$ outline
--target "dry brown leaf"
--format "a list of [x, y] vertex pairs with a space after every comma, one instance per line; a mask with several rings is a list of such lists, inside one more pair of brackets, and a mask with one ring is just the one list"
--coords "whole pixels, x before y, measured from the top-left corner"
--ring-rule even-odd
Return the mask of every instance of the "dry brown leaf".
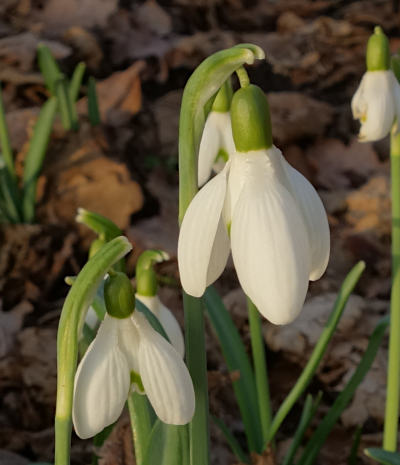
[[46, 30], [60, 34], [72, 26], [78, 26], [90, 28], [95, 27], [104, 27], [111, 14], [115, 12], [118, 6], [118, 0], [71, 0], [67, 1], [61, 0], [49, 0], [41, 13], [37, 15], [40, 20], [44, 22]]
[[135, 15], [136, 19], [141, 26], [147, 28], [154, 33], [161, 36], [167, 35], [172, 32], [172, 19], [164, 9], [158, 4], [156, 0], [147, 0], [135, 10]]
[[10, 311], [6, 312], [0, 311], [0, 358], [5, 357], [12, 348], [16, 337], [22, 326], [25, 315], [33, 311], [33, 305], [27, 301], [22, 301]]
[[[100, 114], [102, 121], [111, 124], [120, 125], [122, 120], [130, 117], [139, 111], [141, 106], [141, 98], [140, 73], [145, 67], [145, 62], [139, 61], [123, 71], [114, 73], [108, 78], [96, 84], [96, 88]], [[78, 113], [87, 114], [87, 97], [83, 97], [77, 104]]]
[[306, 152], [308, 158], [315, 168], [316, 172], [316, 180], [317, 184], [329, 189], [343, 188], [361, 185], [372, 173], [385, 172], [385, 165], [380, 162], [375, 151], [371, 143], [359, 143], [357, 139], [353, 139], [349, 145], [344, 145], [340, 140], [334, 139], [321, 139]]
[[79, 59], [83, 60], [90, 69], [97, 69], [99, 66], [103, 58], [103, 53], [101, 48], [95, 35], [80, 26], [72, 26], [64, 33], [63, 37], [66, 42], [73, 47], [79, 58]]
[[20, 34], [7, 37], [0, 39], [0, 60], [8, 65], [12, 65], [24, 71], [28, 71], [32, 69], [34, 61], [36, 58], [38, 44], [42, 43], [49, 47], [53, 55], [57, 59], [63, 59], [70, 56], [71, 52], [70, 48], [56, 41], [42, 40], [35, 34], [31, 32], [25, 32]]
[[[317, 100], [298, 92], [275, 92], [268, 94], [268, 98], [271, 112], [273, 135], [278, 144], [285, 145], [304, 139], [322, 136], [327, 126], [331, 124], [333, 117], [333, 108], [328, 104]], [[318, 118], [314, 117], [318, 114]]]

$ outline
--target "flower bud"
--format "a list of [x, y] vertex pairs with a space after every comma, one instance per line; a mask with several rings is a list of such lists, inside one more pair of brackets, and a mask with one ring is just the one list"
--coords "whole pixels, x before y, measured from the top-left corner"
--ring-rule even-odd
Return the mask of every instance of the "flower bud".
[[99, 237], [92, 241], [89, 251], [89, 258], [93, 257], [103, 246], [106, 242], [105, 239]]
[[128, 277], [124, 273], [112, 271], [110, 269], [110, 275], [106, 281], [104, 287], [104, 298], [108, 314], [115, 318], [123, 319], [128, 317], [133, 313], [135, 306], [135, 301], [134, 290]]
[[213, 103], [212, 107], [212, 111], [223, 113], [228, 112], [230, 109], [231, 102], [233, 94], [233, 91], [230, 77], [221, 87], [216, 96]]
[[234, 94], [231, 104], [231, 109], [232, 129], [233, 137], [237, 151], [242, 152], [246, 152], [263, 149], [269, 149], [272, 145], [272, 135], [270, 115], [268, 102], [263, 91], [257, 86], [251, 84], [240, 89]]
[[387, 37], [380, 26], [376, 26], [373, 33], [368, 40], [366, 56], [366, 63], [368, 71], [377, 71], [388, 70], [390, 67], [390, 51], [389, 42]]

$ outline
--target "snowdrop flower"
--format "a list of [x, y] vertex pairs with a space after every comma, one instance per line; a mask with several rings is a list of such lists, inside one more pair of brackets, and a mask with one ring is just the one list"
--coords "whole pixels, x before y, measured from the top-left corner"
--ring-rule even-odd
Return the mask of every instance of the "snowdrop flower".
[[188, 294], [198, 297], [222, 274], [231, 249], [235, 267], [242, 288], [266, 318], [276, 324], [285, 324], [294, 320], [301, 310], [306, 294], [309, 280], [316, 280], [324, 273], [329, 258], [330, 240], [328, 221], [320, 198], [310, 183], [285, 161], [281, 153], [272, 143], [268, 104], [262, 90], [255, 86], [250, 85], [237, 91], [233, 98], [231, 108], [233, 135], [237, 151], [232, 156], [223, 170], [206, 184], [193, 199], [187, 210], [182, 223], [178, 245], [178, 260], [182, 285]]
[[212, 171], [220, 172], [228, 158], [235, 150], [231, 127], [230, 106], [232, 95], [232, 87], [229, 79], [221, 88], [214, 101], [211, 110], [208, 115], [203, 131], [199, 149], [198, 162], [198, 185], [201, 186], [207, 182], [211, 175]]
[[156, 316], [163, 327], [172, 345], [183, 358], [185, 349], [184, 346], [184, 340], [182, 332], [178, 322], [170, 310], [162, 303], [157, 295], [157, 278], [154, 269], [154, 264], [169, 259], [169, 255], [165, 252], [158, 250], [147, 250], [142, 253], [138, 259], [136, 267], [136, 284], [137, 286], [136, 299], [140, 301]]
[[145, 392], [157, 415], [163, 422], [178, 425], [189, 423], [194, 413], [195, 399], [191, 378], [180, 354], [160, 335], [152, 327], [143, 314], [137, 311], [132, 312], [134, 305], [133, 290], [126, 275], [118, 273], [110, 277], [106, 284], [105, 291], [106, 303], [108, 312], [100, 326], [98, 333], [86, 352], [78, 367], [75, 378], [73, 406], [73, 421], [76, 432], [82, 439], [92, 437], [117, 420], [122, 411], [133, 382], [136, 390]]
[[374, 33], [369, 39], [367, 47], [367, 70], [363, 77], [357, 90], [352, 99], [351, 106], [354, 119], [360, 120], [361, 126], [359, 136], [360, 142], [375, 141], [383, 138], [388, 135], [393, 125], [395, 119], [399, 120], [400, 116], [400, 86], [393, 72], [390, 68], [390, 53], [388, 40], [380, 27], [376, 27]]

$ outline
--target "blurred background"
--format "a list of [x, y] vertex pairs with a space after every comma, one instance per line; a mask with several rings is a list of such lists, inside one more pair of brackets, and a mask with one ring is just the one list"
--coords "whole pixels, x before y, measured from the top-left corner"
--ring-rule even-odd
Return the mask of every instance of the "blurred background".
[[[323, 365], [310, 391], [324, 390], [322, 414], [352, 374], [378, 318], [388, 310], [390, 282], [390, 214], [388, 142], [360, 144], [357, 140], [358, 124], [352, 120], [350, 101], [365, 70], [365, 45], [375, 25], [380, 24], [390, 39], [392, 53], [400, 47], [400, 18], [395, 1], [292, 0], [0, 0], [0, 76], [8, 126], [18, 166], [22, 166], [37, 114], [48, 95], [36, 61], [37, 44], [45, 42], [68, 77], [79, 61], [87, 63], [87, 73], [95, 76], [102, 124], [94, 128], [88, 123], [85, 87], [78, 103], [80, 126], [77, 132], [66, 132], [57, 119], [38, 186], [37, 224], [5, 226], [0, 229], [0, 465], [24, 465], [32, 461], [52, 461], [56, 380], [56, 331], [62, 304], [68, 289], [63, 277], [77, 274], [86, 260], [88, 247], [94, 236], [74, 222], [77, 207], [84, 207], [109, 217], [123, 229], [135, 247], [129, 263], [131, 273], [137, 256], [144, 248], [155, 247], [168, 251], [172, 259], [159, 267], [161, 297], [183, 323], [176, 258], [178, 173], [177, 168], [178, 118], [183, 87], [196, 66], [211, 53], [247, 41], [263, 47], [267, 60], [248, 69], [251, 80], [267, 93], [271, 107], [274, 141], [290, 163], [308, 178], [318, 190], [328, 212], [332, 235], [332, 254], [326, 275], [311, 286], [304, 312], [291, 326], [279, 328], [265, 322], [264, 333], [267, 346], [273, 397], [276, 403], [287, 393], [306, 362], [332, 306], [341, 281], [354, 263], [363, 258], [368, 267], [351, 300]], [[363, 426], [361, 447], [380, 445], [385, 395], [386, 347], [381, 348], [373, 367], [323, 449], [319, 464], [346, 463], [356, 426]], [[211, 410], [226, 421], [239, 439], [244, 437], [233, 395], [231, 381], [213, 334], [208, 330], [209, 381]], [[124, 416], [98, 454], [100, 464], [134, 464], [128, 421]], [[248, 327], [245, 304], [231, 263], [217, 285], [248, 345]], [[236, 463], [223, 438], [212, 425], [212, 465], [228, 465]], [[300, 403], [286, 422], [278, 441], [278, 459], [288, 445], [301, 411]], [[72, 463], [81, 464], [91, 462], [92, 443], [73, 439]]]

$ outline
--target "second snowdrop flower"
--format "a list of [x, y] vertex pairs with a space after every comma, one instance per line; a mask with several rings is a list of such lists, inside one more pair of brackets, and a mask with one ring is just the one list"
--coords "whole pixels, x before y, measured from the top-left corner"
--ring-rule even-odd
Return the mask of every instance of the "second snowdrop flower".
[[367, 70], [364, 75], [358, 88], [352, 99], [351, 105], [353, 117], [359, 120], [361, 124], [359, 138], [361, 142], [376, 141], [386, 137], [389, 133], [395, 120], [400, 121], [400, 86], [393, 72], [390, 68], [390, 52], [388, 39], [378, 25], [368, 42], [366, 58], [367, 66]]
[[232, 134], [230, 110], [231, 99], [233, 94], [230, 79], [228, 79], [223, 85], [217, 94], [207, 118], [203, 131], [199, 149], [198, 162], [198, 185], [201, 186], [207, 182], [211, 175], [212, 171], [220, 172], [228, 159], [235, 150]]
[[135, 304], [133, 289], [126, 275], [113, 272], [105, 284], [105, 298], [107, 313], [94, 340], [89, 347], [79, 365], [75, 377], [73, 408], [73, 421], [76, 433], [82, 438], [92, 437], [117, 420], [122, 411], [132, 384], [140, 393], [145, 392], [157, 415], [163, 422], [178, 425], [189, 423], [194, 413], [195, 399], [191, 378], [180, 354], [159, 334], [151, 326], [143, 314], [134, 310]]
[[182, 222], [178, 245], [178, 260], [182, 284], [188, 294], [198, 297], [222, 274], [231, 249], [235, 267], [242, 288], [266, 318], [277, 325], [291, 322], [299, 313], [303, 305], [308, 286], [308, 281], [318, 279], [324, 272], [329, 258], [330, 240], [328, 221], [321, 200], [313, 187], [302, 175], [289, 165], [272, 142], [271, 127], [268, 103], [261, 89], [253, 85], [248, 85], [235, 93], [231, 105], [232, 127], [236, 151], [221, 172], [208, 182], [196, 195], [189, 206]]

